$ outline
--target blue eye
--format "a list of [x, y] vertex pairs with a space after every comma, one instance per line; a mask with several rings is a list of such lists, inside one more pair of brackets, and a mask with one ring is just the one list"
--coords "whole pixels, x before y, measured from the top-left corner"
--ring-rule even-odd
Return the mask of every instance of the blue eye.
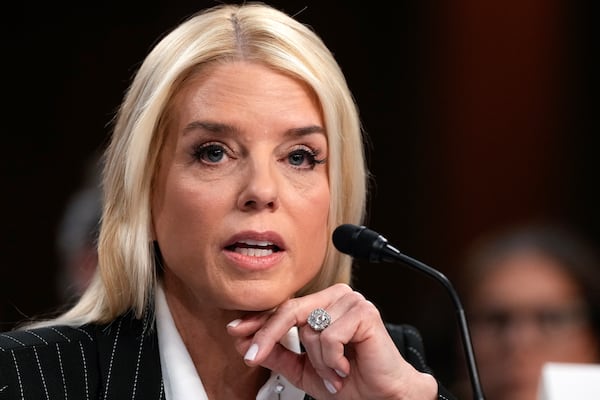
[[223, 160], [226, 155], [226, 152], [223, 146], [214, 143], [212, 144], [207, 144], [201, 145], [195, 148], [193, 152], [193, 157], [198, 160], [210, 163], [217, 163]]
[[307, 158], [309, 159], [308, 163], [312, 163], [314, 160], [314, 156], [311, 155], [308, 151], [304, 150], [299, 150], [292, 152], [288, 157], [288, 159], [292, 165], [298, 166], [302, 165]]
[[316, 152], [305, 149], [298, 149], [289, 153], [288, 157], [287, 157], [290, 164], [295, 167], [304, 167], [308, 169], [313, 169], [316, 164], [321, 164], [325, 162], [325, 159], [318, 160]]

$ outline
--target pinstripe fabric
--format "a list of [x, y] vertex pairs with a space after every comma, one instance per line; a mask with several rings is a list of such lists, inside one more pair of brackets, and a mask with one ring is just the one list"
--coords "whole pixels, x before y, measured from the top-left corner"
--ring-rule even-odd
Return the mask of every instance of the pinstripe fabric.
[[144, 331], [144, 322], [125, 316], [108, 325], [96, 325], [77, 328], [62, 326], [16, 331], [0, 334], [0, 400], [42, 400], [68, 399], [77, 400], [164, 399], [156, 335]]
[[[78, 328], [58, 326], [0, 333], [0, 400], [165, 400], [159, 356], [157, 336], [146, 320], [137, 320], [126, 314], [109, 325], [91, 325]], [[388, 329], [403, 356], [418, 369], [424, 372], [431, 372], [426, 364], [422, 340], [415, 328], [405, 325], [387, 325]], [[440, 385], [438, 399], [443, 400], [455, 398]], [[307, 395], [306, 400], [313, 399]]]

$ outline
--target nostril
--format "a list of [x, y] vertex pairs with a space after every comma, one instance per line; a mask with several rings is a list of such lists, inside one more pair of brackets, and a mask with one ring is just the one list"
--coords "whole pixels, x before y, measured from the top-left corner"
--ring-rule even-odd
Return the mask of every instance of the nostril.
[[245, 193], [240, 196], [238, 206], [240, 209], [247, 210], [268, 210], [275, 211], [279, 206], [278, 201], [275, 195], [264, 195], [260, 194], [253, 195]]

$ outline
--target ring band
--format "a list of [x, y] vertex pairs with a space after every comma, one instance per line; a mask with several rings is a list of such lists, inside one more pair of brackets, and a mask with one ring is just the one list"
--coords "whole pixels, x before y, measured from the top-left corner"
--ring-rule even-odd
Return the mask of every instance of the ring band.
[[310, 313], [307, 320], [308, 325], [314, 330], [319, 332], [323, 330], [328, 327], [331, 323], [331, 317], [329, 313], [325, 310], [321, 308], [317, 308]]

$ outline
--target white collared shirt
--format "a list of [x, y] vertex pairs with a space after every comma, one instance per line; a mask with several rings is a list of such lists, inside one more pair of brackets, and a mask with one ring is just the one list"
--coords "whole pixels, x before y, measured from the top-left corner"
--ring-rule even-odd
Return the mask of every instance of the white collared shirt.
[[[176, 327], [171, 314], [162, 288], [160, 284], [156, 288], [155, 305], [156, 319], [160, 359], [166, 400], [208, 400], [205, 390], [188, 351]], [[271, 377], [257, 393], [256, 400], [304, 400], [305, 393], [294, 386], [282, 376], [271, 372]], [[300, 345], [297, 327], [293, 327], [281, 341], [282, 345], [296, 353], [300, 353]]]

